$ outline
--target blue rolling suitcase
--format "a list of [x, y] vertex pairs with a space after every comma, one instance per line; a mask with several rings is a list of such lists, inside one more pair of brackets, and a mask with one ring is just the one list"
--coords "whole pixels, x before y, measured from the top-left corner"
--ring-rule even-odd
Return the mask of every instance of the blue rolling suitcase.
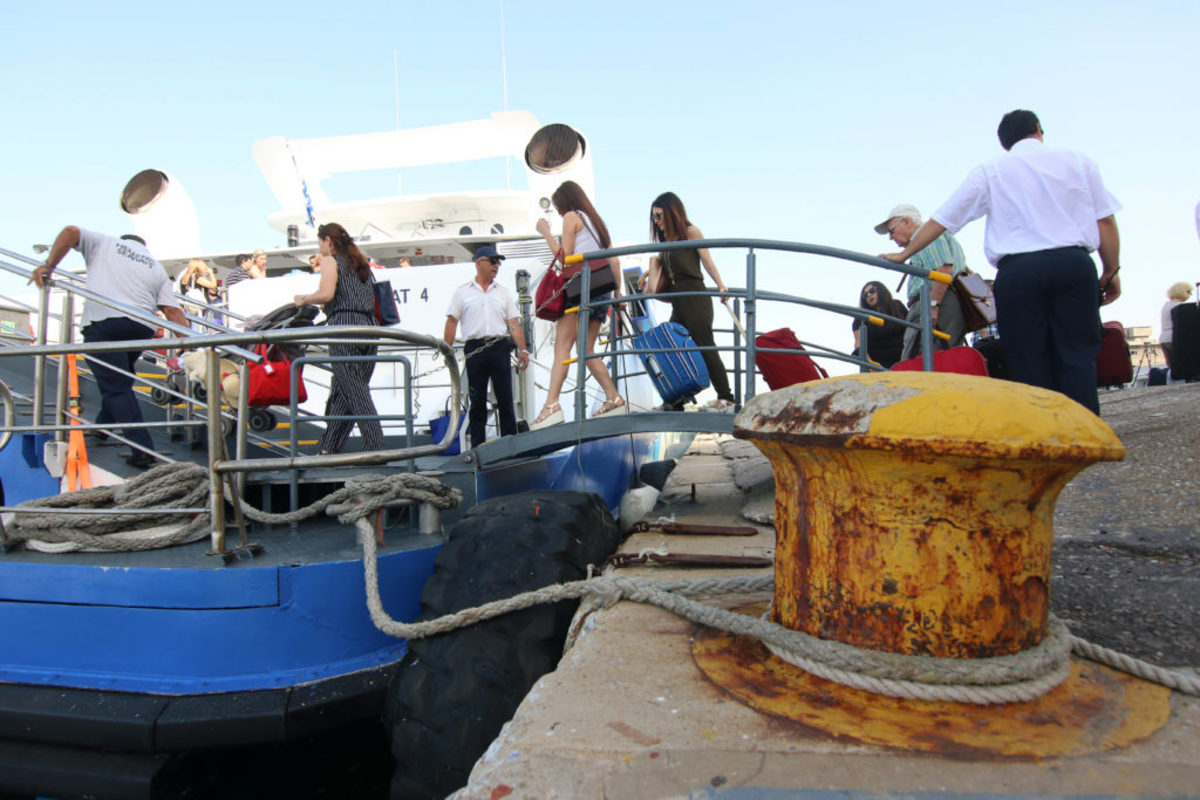
[[709, 374], [701, 353], [697, 351], [681, 352], [647, 353], [643, 351], [659, 349], [691, 348], [696, 346], [685, 327], [678, 323], [666, 322], [633, 337], [632, 342], [664, 403], [670, 405], [692, 397], [709, 385]]

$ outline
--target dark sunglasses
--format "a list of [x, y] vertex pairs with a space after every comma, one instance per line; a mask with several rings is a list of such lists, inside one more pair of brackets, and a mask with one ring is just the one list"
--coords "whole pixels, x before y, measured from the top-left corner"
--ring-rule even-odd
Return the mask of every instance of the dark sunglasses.
[[654, 221], [659, 221], [663, 219], [663, 212], [659, 211], [651, 212], [651, 216]]

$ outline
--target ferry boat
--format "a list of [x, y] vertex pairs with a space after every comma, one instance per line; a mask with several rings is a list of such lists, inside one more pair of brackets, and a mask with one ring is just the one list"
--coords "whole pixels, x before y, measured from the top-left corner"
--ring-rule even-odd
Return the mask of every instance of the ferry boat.
[[[612, 327], [600, 337], [630, 415], [588, 417], [603, 398], [589, 394], [581, 362], [561, 395], [567, 423], [499, 438], [452, 456], [453, 433], [435, 441], [428, 426], [442, 414], [454, 432], [462, 391], [456, 351], [439, 340], [452, 291], [473, 276], [473, 248], [490, 243], [507, 257], [501, 272], [520, 298], [534, 365], [517, 376], [518, 418], [529, 419], [540, 409], [552, 355], [551, 326], [530, 314], [532, 287], [552, 257], [533, 225], [542, 216], [561, 228], [547, 198], [568, 177], [593, 191], [587, 139], [567, 125], [541, 126], [526, 112], [507, 112], [474, 122], [333, 139], [261, 141], [254, 154], [282, 207], [269, 221], [288, 241], [268, 252], [268, 277], [231, 286], [225, 307], [206, 309], [179, 345], [205, 351], [208, 369], [201, 385], [166, 367], [168, 342], [147, 343], [154, 366], [145, 368], [147, 419], [164, 428], [157, 455], [163, 462], [200, 462], [203, 470], [167, 467], [132, 477], [111, 444], [88, 447], [88, 461], [144, 493], [142, 481], [193, 481], [173, 509], [152, 505], [140, 511], [157, 522], [207, 515], [186, 544], [136, 552], [70, 552], [73, 543], [35, 544], [9, 519], [0, 573], [0, 792], [55, 796], [170, 797], [175, 767], [200, 753], [229, 753], [237, 747], [302, 740], [356, 721], [384, 718], [398, 764], [393, 791], [401, 796], [435, 796], [461, 779], [535, 679], [555, 665], [571, 614], [564, 604], [414, 645], [382, 634], [372, 621], [365, 598], [375, 584], [386, 614], [405, 622], [583, 575], [612, 551], [620, 537], [612, 514], [644, 477], [642, 466], [681, 454], [694, 432], [730, 432], [733, 415], [650, 410], [660, 402], [628, 334]], [[33, 335], [23, 339], [21, 322], [0, 352], [0, 399], [11, 438], [0, 450], [5, 512], [41, 517], [65, 503], [55, 470], [70, 462], [72, 431], [87, 415], [72, 418], [66, 353], [94, 353], [103, 346], [74, 343], [74, 299], [92, 296], [82, 283], [65, 274], [25, 310]], [[371, 387], [389, 437], [385, 451], [312, 455], [327, 385], [314, 368], [304, 372], [308, 401], [252, 410], [244, 393], [224, 398], [219, 352], [244, 376], [254, 345], [308, 340], [315, 346], [295, 363], [319, 364], [329, 340], [375, 335], [384, 345]], [[317, 219], [343, 223], [393, 288], [402, 321], [392, 328], [256, 328], [251, 319], [284, 305], [317, 282], [307, 267]], [[342, 170], [398, 169], [489, 157], [521, 160], [528, 188], [392, 197], [369, 202], [334, 203], [321, 181]], [[755, 289], [755, 253], [770, 250], [836, 258], [925, 277], [925, 271], [855, 253], [799, 243], [728, 239], [701, 245], [747, 249], [745, 288], [731, 291], [744, 305], [745, 324], [721, 333], [739, 400], [754, 392], [755, 303], [777, 301], [881, 324], [862, 309]], [[138, 232], [173, 275], [199, 253], [193, 212], [180, 181], [164, 171], [146, 170], [132, 177], [121, 198]], [[393, 499], [373, 513], [383, 544], [375, 561], [378, 583], [368, 581], [354, 528], [313, 511], [316, 502], [340, 489], [382, 493], [412, 477], [437, 480], [443, 494]], [[653, 303], [635, 291], [642, 258], [652, 251], [696, 247], [696, 242], [622, 246], [597, 254], [621, 256], [636, 328], [655, 325]], [[38, 262], [0, 249], [0, 268], [25, 277]], [[854, 355], [805, 342], [809, 354], [874, 368]], [[97, 393], [83, 366], [79, 395], [83, 409], [95, 408]], [[237, 253], [203, 255], [225, 275]], [[227, 513], [241, 537], [226, 537]], [[248, 529], [243, 512], [265, 521]], [[413, 778], [418, 765], [436, 779]]]
[[[163, 796], [173, 763], [200, 751], [296, 740], [381, 714], [408, 644], [378, 632], [367, 612], [362, 556], [351, 527], [320, 516], [295, 524], [259, 525], [226, 543], [223, 517], [242, 499], [265, 512], [302, 508], [363, 470], [378, 479], [402, 473], [436, 475], [463, 498], [455, 508], [392, 504], [377, 519], [386, 542], [377, 559], [381, 600], [391, 616], [412, 621], [448, 529], [464, 511], [490, 499], [531, 491], [553, 506], [561, 488], [598, 496], [566, 514], [593, 523], [615, 511], [643, 462], [664, 459], [685, 446], [690, 434], [646, 430], [538, 431], [520, 447], [500, 439], [489, 423], [489, 445], [448, 457], [451, 441], [434, 442], [428, 426], [465, 396], [453, 351], [438, 344], [452, 290], [474, 277], [471, 252], [486, 242], [507, 256], [500, 277], [528, 303], [531, 284], [551, 258], [533, 223], [543, 215], [562, 227], [546, 198], [567, 177], [592, 189], [591, 160], [585, 137], [566, 125], [540, 126], [528, 112], [504, 112], [473, 122], [334, 139], [260, 141], [253, 152], [283, 208], [269, 220], [289, 241], [268, 251], [268, 277], [230, 286], [226, 306], [206, 309], [187, 345], [221, 347], [236, 360], [256, 341], [280, 341], [290, 335], [328, 341], [327, 329], [243, 331], [246, 319], [261, 315], [316, 287], [306, 257], [316, 251], [314, 217], [344, 224], [393, 288], [402, 322], [378, 335], [394, 347], [381, 357], [371, 386], [389, 438], [384, 453], [360, 453], [354, 439], [342, 455], [313, 456], [310, 441], [318, 432], [328, 386], [314, 367], [305, 372], [309, 400], [289, 408], [219, 410], [219, 386], [191, 384], [151, 350], [138, 370], [150, 401], [145, 418], [166, 427], [156, 443], [163, 463], [197, 461], [208, 467], [216, 493], [209, 503], [212, 528], [175, 547], [133, 552], [91, 552], [15, 536], [11, 515], [20, 501], [45, 509], [57, 499], [70, 422], [52, 388], [68, 378], [61, 355], [90, 348], [74, 343], [75, 301], [89, 292], [67, 274], [32, 312], [15, 307], [41, 335], [10, 337], [0, 359], [10, 438], [0, 454], [8, 532], [0, 562], [0, 618], [7, 632], [0, 646], [0, 792], [33, 792], [49, 796]], [[333, 203], [324, 192], [321, 179], [342, 170], [414, 167], [481, 158], [522, 158], [528, 188], [407, 195], [366, 202]], [[199, 255], [226, 274], [236, 254], [200, 254], [193, 208], [181, 181], [161, 170], [145, 170], [132, 177], [120, 198], [136, 229], [173, 276]], [[547, 323], [528, 321], [533, 367], [517, 377], [518, 418], [532, 418], [540, 406], [552, 351]], [[117, 456], [117, 446], [91, 444], [88, 463], [98, 481], [135, 478]], [[657, 403], [648, 380], [623, 379], [621, 388], [632, 407], [646, 409]], [[21, 276], [40, 263], [3, 250], [0, 267]], [[81, 358], [81, 406], [95, 409], [99, 398]], [[563, 406], [599, 404], [567, 383]], [[234, 464], [237, 478], [212, 477], [220, 460]], [[598, 563], [607, 553], [585, 548], [580, 556]], [[586, 563], [566, 564], [565, 578], [579, 575]]]

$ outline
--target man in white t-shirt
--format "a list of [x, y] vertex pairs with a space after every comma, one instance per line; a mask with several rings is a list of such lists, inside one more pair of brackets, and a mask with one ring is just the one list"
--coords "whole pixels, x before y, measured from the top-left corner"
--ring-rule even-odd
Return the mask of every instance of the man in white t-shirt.
[[[973, 169], [962, 184], [913, 237], [904, 251], [884, 257], [903, 262], [946, 231], [955, 233], [972, 220], [987, 215], [984, 243], [985, 256], [998, 269], [994, 288], [1000, 337], [1012, 380], [1059, 391], [1099, 414], [1096, 367], [1101, 337], [1098, 307], [1115, 301], [1120, 296], [1118, 231], [1114, 215], [1121, 205], [1106, 191], [1095, 163], [1080, 153], [1044, 145], [1041, 123], [1031, 110], [1015, 110], [1002, 117], [997, 133], [1006, 154]], [[1104, 269], [1098, 279], [1090, 252], [1097, 251]]]
[[[164, 269], [147, 250], [143, 239], [129, 234], [118, 239], [67, 225], [57, 236], [43, 265], [33, 271], [32, 281], [42, 288], [54, 269], [73, 247], [82, 253], [87, 269], [87, 288], [93, 293], [152, 315], [161, 310], [167, 319], [185, 328], [189, 325], [174, 295], [172, 284]], [[141, 423], [143, 418], [133, 387], [136, 363], [142, 354], [140, 349], [99, 353], [89, 356], [101, 395], [101, 408], [95, 419], [96, 424]], [[147, 322], [127, 316], [125, 312], [88, 298], [84, 305], [81, 327], [85, 343], [153, 339], [156, 330]], [[153, 442], [146, 428], [127, 428], [122, 433], [137, 445], [127, 460], [133, 467], [146, 467], [155, 463]]]
[[516, 426], [510, 356], [514, 341], [519, 351], [518, 368], [524, 370], [528, 364], [528, 353], [515, 299], [510, 291], [495, 281], [501, 261], [505, 258], [492, 247], [484, 245], [475, 250], [476, 277], [456, 290], [449, 305], [443, 339], [452, 347], [460, 324], [465, 342], [464, 350], [470, 402], [468, 422], [471, 447], [477, 446], [485, 441], [487, 389], [489, 380], [496, 396], [501, 436], [515, 434]]

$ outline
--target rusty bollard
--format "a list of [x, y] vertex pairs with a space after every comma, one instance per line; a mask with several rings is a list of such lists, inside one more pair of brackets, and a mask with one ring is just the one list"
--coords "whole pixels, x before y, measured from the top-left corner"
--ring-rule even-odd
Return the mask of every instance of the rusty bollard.
[[1123, 459], [1126, 450], [1106, 423], [1061, 394], [1005, 381], [938, 373], [886, 372], [835, 378], [755, 396], [734, 419], [734, 436], [751, 440], [773, 463], [776, 486], [775, 522], [777, 534], [773, 619], [788, 628], [866, 648], [909, 654], [969, 658], [1011, 654], [1039, 643], [1045, 634], [1048, 615], [1053, 511], [1058, 494], [1073, 476], [1096, 461]]

